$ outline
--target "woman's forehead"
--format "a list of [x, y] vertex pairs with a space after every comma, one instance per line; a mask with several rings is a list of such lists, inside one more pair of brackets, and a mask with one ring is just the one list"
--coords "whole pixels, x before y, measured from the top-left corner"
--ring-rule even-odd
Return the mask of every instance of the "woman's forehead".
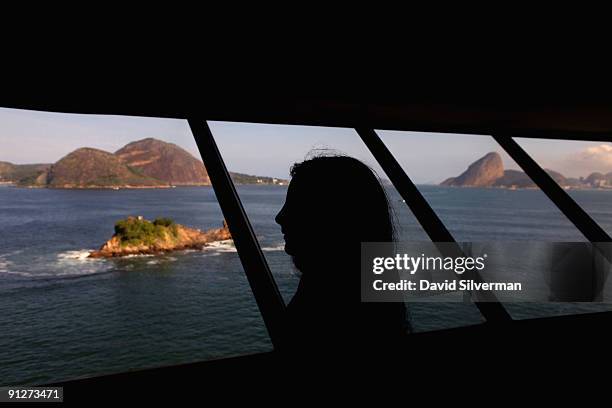
[[287, 195], [297, 195], [309, 190], [313, 184], [310, 180], [304, 177], [294, 176], [289, 183]]

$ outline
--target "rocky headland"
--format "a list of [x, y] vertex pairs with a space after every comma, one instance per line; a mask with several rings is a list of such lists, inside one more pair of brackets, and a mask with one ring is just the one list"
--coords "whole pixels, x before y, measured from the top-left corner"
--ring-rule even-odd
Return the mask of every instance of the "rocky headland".
[[[501, 157], [497, 152], [491, 152], [469, 165], [467, 169], [457, 177], [451, 177], [439, 184], [443, 186], [466, 187], [491, 187], [517, 189], [522, 188], [539, 188], [524, 172], [516, 170], [505, 170], [503, 164]], [[549, 169], [544, 169], [560, 186], [566, 189], [572, 188], [597, 189], [601, 189], [612, 188], [612, 172], [605, 174], [595, 172], [586, 177], [574, 178], [566, 177], [560, 173]]]

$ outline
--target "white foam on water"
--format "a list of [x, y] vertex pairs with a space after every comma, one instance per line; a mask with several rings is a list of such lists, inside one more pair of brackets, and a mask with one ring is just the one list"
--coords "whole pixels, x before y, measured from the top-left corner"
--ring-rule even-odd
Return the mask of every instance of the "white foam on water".
[[262, 251], [284, 251], [285, 245], [283, 244], [279, 244], [275, 246], [265, 247], [261, 247]]
[[237, 251], [232, 240], [223, 240], [225, 241], [220, 241], [212, 242], [208, 244], [202, 249], [203, 251], [226, 252], [237, 252]]
[[11, 256], [17, 255], [23, 252], [25, 250], [21, 249], [19, 250], [17, 250], [2, 254], [0, 254], [0, 259], [4, 259]]
[[13, 262], [6, 259], [7, 257], [21, 253], [24, 250], [19, 250], [0, 255], [0, 274], [8, 275], [12, 275], [24, 277], [32, 277], [37, 275], [29, 272], [24, 272], [16, 271], [12, 270]]
[[24, 277], [36, 277], [40, 275], [38, 274], [36, 274], [27, 272], [23, 272], [6, 270], [0, 270], [0, 273], [8, 275], [12, 275]]
[[130, 255], [125, 255], [121, 257], [121, 259], [130, 258], [141, 258], [152, 257], [156, 255], [154, 254], [128, 254]]
[[0, 273], [7, 273], [8, 271], [9, 266], [11, 263], [11, 262], [2, 258], [0, 258]]
[[79, 250], [76, 250], [68, 251], [61, 253], [58, 254], [57, 257], [60, 262], [65, 261], [76, 260], [83, 261], [88, 260], [88, 258], [91, 252], [91, 250], [83, 249]]
[[17, 251], [7, 252], [9, 253], [0, 254], [0, 273], [10, 273], [9, 268], [12, 264], [13, 263], [9, 260], [7, 258], [18, 254], [24, 251], [22, 250], [15, 250]]
[[[206, 246], [202, 248], [202, 251], [208, 252], [219, 253], [225, 253], [223, 252], [232, 253], [237, 252], [237, 251], [232, 240], [226, 240], [222, 241], [218, 241], [207, 244]], [[268, 252], [279, 251], [284, 251], [284, 243], [280, 243], [272, 246], [262, 247], [261, 249]]]
[[101, 258], [89, 258], [92, 249], [81, 249], [79, 250], [70, 250], [56, 254], [57, 261], [54, 265], [49, 265], [54, 272], [48, 273], [36, 273], [31, 275], [38, 277], [59, 277], [82, 276], [91, 275], [110, 270], [113, 265], [105, 259]]
[[156, 265], [165, 263], [169, 262], [173, 262], [177, 260], [177, 258], [175, 257], [161, 257], [146, 262], [147, 265]]

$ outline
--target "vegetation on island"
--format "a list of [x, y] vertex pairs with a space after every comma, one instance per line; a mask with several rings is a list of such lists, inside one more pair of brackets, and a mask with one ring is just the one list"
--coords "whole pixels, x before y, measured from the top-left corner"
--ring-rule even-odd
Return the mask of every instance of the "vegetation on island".
[[155, 241], [168, 239], [175, 240], [178, 238], [178, 226], [171, 218], [157, 218], [152, 222], [140, 217], [128, 217], [128, 218], [117, 222], [115, 225], [115, 235], [120, 241], [121, 246], [138, 245], [144, 245], [149, 246], [154, 245]]

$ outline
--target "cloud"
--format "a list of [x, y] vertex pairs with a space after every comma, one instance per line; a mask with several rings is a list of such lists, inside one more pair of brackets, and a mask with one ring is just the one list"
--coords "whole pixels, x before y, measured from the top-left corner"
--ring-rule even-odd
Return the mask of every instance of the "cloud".
[[585, 148], [578, 152], [567, 156], [565, 162], [565, 166], [572, 173], [576, 173], [585, 176], [595, 171], [604, 173], [612, 171], [612, 144], [602, 144], [600, 145], [592, 146]]
[[612, 145], [608, 144], [601, 144], [601, 145], [589, 147], [583, 150], [576, 155], [575, 160], [578, 162], [582, 162], [590, 165], [596, 168], [601, 168], [601, 170], [607, 170], [612, 168]]

